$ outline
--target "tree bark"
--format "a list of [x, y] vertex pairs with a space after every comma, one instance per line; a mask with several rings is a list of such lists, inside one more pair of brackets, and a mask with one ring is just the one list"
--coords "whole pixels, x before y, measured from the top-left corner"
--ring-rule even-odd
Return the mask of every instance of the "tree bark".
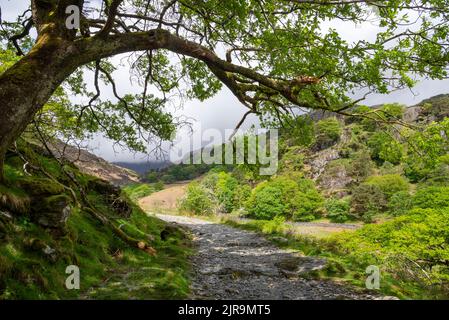
[[68, 58], [73, 56], [73, 47], [59, 38], [42, 37], [31, 51], [14, 65], [0, 76], [0, 181], [4, 180], [3, 171], [3, 162], [7, 149], [23, 131], [32, 120], [35, 114], [48, 100], [54, 91], [62, 82], [67, 77], [78, 67], [72, 63]]

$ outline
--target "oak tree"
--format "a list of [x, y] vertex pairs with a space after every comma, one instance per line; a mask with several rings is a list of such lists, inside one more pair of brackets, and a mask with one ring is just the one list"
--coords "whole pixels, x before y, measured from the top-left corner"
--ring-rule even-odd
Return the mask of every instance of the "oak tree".
[[[93, 132], [102, 130], [114, 139], [130, 138], [125, 142], [138, 149], [142, 147], [138, 142], [138, 134], [169, 137], [176, 121], [161, 111], [175, 93], [185, 99], [208, 99], [225, 85], [248, 110], [242, 121], [251, 113], [257, 114], [268, 124], [298, 113], [298, 109], [325, 109], [348, 115], [355, 102], [350, 97], [354, 91], [386, 93], [394, 89], [414, 86], [414, 77], [447, 78], [448, 52], [449, 0], [164, 0], [111, 0], [95, 1], [73, 0], [30, 0], [30, 9], [17, 15], [17, 21], [1, 21], [0, 39], [2, 56], [12, 62], [0, 67], [0, 181], [3, 174], [2, 166], [7, 149], [53, 100], [58, 106], [51, 111], [60, 117], [68, 119], [65, 126], [81, 134], [83, 130]], [[129, 52], [130, 68], [144, 90], [140, 95], [119, 96], [113, 76], [114, 67], [108, 58]], [[368, 22], [376, 26], [376, 33], [371, 40], [348, 41], [336, 30], [329, 26], [339, 24], [351, 27]], [[78, 29], [68, 28], [67, 20], [73, 12], [67, 9], [70, 5], [80, 9], [80, 24]], [[99, 80], [112, 86], [116, 101], [101, 100]], [[87, 105], [69, 103], [67, 97], [72, 94], [84, 94], [90, 98]], [[94, 73], [94, 92], [87, 88], [84, 75], [88, 69]], [[11, 50], [16, 51], [17, 57], [10, 57]]]

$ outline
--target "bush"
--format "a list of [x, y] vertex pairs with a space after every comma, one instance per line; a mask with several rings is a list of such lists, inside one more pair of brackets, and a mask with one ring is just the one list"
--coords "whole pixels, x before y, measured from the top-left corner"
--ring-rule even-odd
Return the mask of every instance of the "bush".
[[263, 219], [268, 220], [272, 219], [277, 216], [285, 214], [286, 210], [286, 205], [283, 200], [282, 190], [271, 185], [267, 182], [262, 182], [253, 190], [251, 195], [246, 205], [247, 210], [250, 216], [259, 219]]
[[256, 186], [252, 192], [245, 206], [250, 215], [258, 219], [271, 219], [276, 216], [281, 215], [287, 218], [292, 218], [295, 220], [310, 220], [315, 218], [318, 210], [323, 204], [323, 199], [315, 187], [313, 181], [305, 179], [294, 180], [286, 177], [281, 176], [268, 181], [263, 182]]
[[163, 183], [168, 184], [174, 183], [176, 180], [176, 179], [173, 175], [167, 174], [166, 174], [161, 177], [161, 181], [163, 181]]
[[189, 212], [200, 215], [205, 215], [213, 213], [214, 203], [209, 192], [197, 182], [191, 182], [188, 186], [184, 198], [182, 198], [178, 206], [180, 210]]
[[373, 110], [369, 107], [364, 105], [360, 105], [358, 106], [354, 107], [352, 111], [351, 112], [352, 114], [356, 114], [358, 116], [350, 116], [345, 118], [346, 125], [347, 124], [356, 123], [360, 123], [366, 119], [367, 118], [360, 116], [363, 115]]
[[150, 195], [155, 192], [155, 188], [153, 186], [146, 184], [133, 184], [127, 186], [123, 188], [124, 192], [134, 201], [140, 200], [139, 199]]
[[157, 181], [159, 182], [154, 183], [154, 188], [156, 191], [160, 191], [164, 189], [164, 183], [161, 181]]
[[414, 147], [409, 149], [405, 161], [405, 172], [408, 178], [413, 182], [417, 182], [427, 178], [433, 171], [438, 166], [448, 160], [447, 156], [449, 152], [449, 118], [445, 118], [444, 120], [438, 123], [433, 123], [426, 127], [425, 132], [413, 132], [408, 138], [408, 143]]
[[397, 216], [402, 215], [409, 211], [412, 207], [413, 203], [413, 197], [406, 191], [401, 191], [392, 195], [389, 202], [388, 203], [388, 212], [393, 216]]
[[444, 156], [443, 156], [438, 159], [438, 162], [433, 169], [429, 170], [429, 174], [427, 175], [426, 184], [432, 185], [436, 185], [445, 186], [449, 185], [449, 154]]
[[381, 109], [382, 112], [384, 117], [388, 120], [402, 119], [404, 112], [405, 109], [403, 105], [395, 103], [396, 104], [385, 104]]
[[[348, 233], [336, 236], [339, 245], [348, 256], [353, 258], [354, 263], [367, 265], [374, 264], [393, 274], [395, 280], [411, 285], [426, 285], [425, 291], [422, 287], [420, 292], [430, 293], [429, 288], [444, 290], [448, 289], [447, 285], [449, 278], [449, 208], [443, 209], [414, 209], [402, 216], [382, 224], [367, 225], [353, 233]], [[393, 263], [394, 268], [384, 264], [393, 260], [404, 263]], [[401, 271], [406, 268], [406, 272]]]
[[403, 146], [386, 132], [380, 131], [373, 134], [369, 139], [367, 143], [370, 150], [372, 159], [378, 162], [378, 163], [382, 163], [386, 161], [396, 165], [400, 163], [403, 157]]
[[290, 146], [299, 146], [308, 147], [313, 143], [314, 139], [314, 121], [307, 115], [303, 115], [296, 118], [291, 121], [291, 125], [285, 128], [281, 128], [280, 132], [281, 136], [285, 136]]
[[369, 155], [366, 150], [362, 150], [356, 153], [355, 153], [348, 170], [349, 175], [357, 182], [360, 182], [364, 180], [372, 173], [374, 165]]
[[378, 187], [382, 192], [385, 196], [388, 201], [392, 196], [394, 194], [398, 192], [409, 192], [409, 184], [407, 180], [403, 177], [398, 174], [386, 174], [388, 175], [376, 176], [372, 176], [367, 179], [365, 183], [369, 185], [373, 185]]
[[292, 201], [293, 216], [293, 220], [298, 221], [310, 221], [315, 219], [318, 217], [319, 211], [324, 205], [324, 199], [316, 188], [314, 182], [311, 180], [305, 179], [301, 179], [298, 183], [299, 187], [299, 191], [294, 197]]
[[240, 185], [235, 193], [234, 198], [234, 209], [240, 209], [244, 208], [245, 204], [248, 200], [251, 195], [251, 187], [248, 185]]
[[154, 183], [158, 181], [159, 180], [158, 173], [154, 171], [149, 171], [151, 172], [148, 172], [146, 176], [146, 180], [151, 183]]
[[324, 149], [333, 145], [339, 140], [342, 133], [341, 123], [334, 117], [333, 118], [329, 118], [318, 121], [315, 128], [316, 134], [316, 138], [315, 145], [316, 149]]
[[327, 211], [327, 216], [330, 220], [334, 222], [343, 223], [351, 219], [350, 212], [350, 202], [348, 198], [344, 199], [339, 199], [331, 198], [326, 201], [325, 205], [326, 213]]
[[369, 184], [361, 184], [353, 190], [352, 194], [351, 203], [351, 210], [355, 217], [362, 219], [366, 221], [370, 221], [373, 215], [385, 210], [387, 205], [387, 201], [385, 196], [381, 189], [377, 185]]
[[431, 187], [420, 188], [415, 195], [413, 199], [413, 205], [416, 207], [425, 209], [428, 208], [444, 208], [449, 207], [449, 187], [430, 186]]
[[238, 181], [228, 173], [224, 172], [219, 172], [215, 187], [216, 195], [219, 201], [223, 206], [225, 213], [229, 213], [233, 211], [235, 207], [235, 198], [238, 191]]

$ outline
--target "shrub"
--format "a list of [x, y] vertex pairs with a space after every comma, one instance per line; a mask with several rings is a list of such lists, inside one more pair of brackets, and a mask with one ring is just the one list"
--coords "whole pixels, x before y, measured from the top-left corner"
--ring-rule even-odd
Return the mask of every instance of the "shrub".
[[251, 195], [251, 187], [248, 185], [240, 185], [236, 191], [234, 197], [234, 209], [240, 209], [244, 207], [247, 201]]
[[315, 128], [316, 132], [316, 136], [315, 147], [318, 149], [323, 149], [331, 146], [339, 140], [342, 133], [341, 123], [334, 117], [333, 118], [329, 118], [318, 121]]
[[358, 116], [350, 116], [345, 118], [345, 122], [348, 124], [355, 123], [360, 123], [365, 120], [366, 120], [366, 118], [361, 116], [373, 110], [368, 106], [363, 105], [359, 105], [359, 106], [354, 107], [351, 113], [356, 115]]
[[127, 186], [123, 188], [124, 192], [134, 201], [140, 200], [139, 199], [150, 195], [155, 192], [155, 188], [152, 186], [148, 184], [133, 184]]
[[173, 175], [167, 174], [166, 174], [161, 177], [161, 181], [163, 181], [163, 183], [168, 184], [174, 183], [176, 180], [176, 179]]
[[326, 201], [325, 205], [326, 213], [327, 211], [327, 216], [331, 221], [341, 223], [348, 221], [351, 218], [350, 213], [350, 202], [348, 198], [344, 199], [339, 199], [331, 198]]
[[398, 119], [402, 119], [404, 112], [405, 109], [403, 105], [395, 103], [396, 104], [386, 104], [382, 106], [381, 110], [383, 114], [384, 117], [388, 120]]
[[[447, 285], [449, 278], [449, 208], [442, 209], [414, 209], [402, 216], [381, 224], [367, 225], [353, 233], [347, 233], [336, 236], [339, 245], [348, 256], [353, 258], [354, 263], [367, 265], [375, 264], [393, 274], [396, 280], [406, 283], [408, 287], [412, 285], [425, 285], [427, 290], [421, 290], [429, 294], [428, 288], [448, 289]], [[395, 263], [393, 268], [384, 264], [392, 260], [404, 262], [408, 264]], [[402, 272], [403, 267], [409, 267], [406, 272]]]
[[444, 120], [438, 123], [432, 123], [422, 132], [413, 132], [408, 138], [408, 143], [414, 147], [409, 149], [405, 161], [405, 172], [408, 178], [413, 182], [417, 182], [428, 177], [429, 174], [440, 164], [444, 162], [449, 152], [449, 118], [445, 118]]
[[369, 185], [373, 185], [378, 187], [382, 192], [385, 196], [388, 201], [394, 193], [405, 191], [403, 192], [409, 192], [409, 184], [407, 180], [403, 177], [398, 174], [386, 174], [388, 175], [376, 176], [372, 176], [367, 179], [365, 183]]
[[219, 177], [218, 173], [216, 172], [210, 172], [202, 179], [201, 183], [204, 187], [214, 191], [215, 192], [216, 187]]
[[319, 209], [323, 207], [324, 199], [316, 188], [314, 182], [311, 180], [305, 179], [301, 179], [298, 184], [299, 186], [299, 191], [294, 197], [292, 202], [293, 214], [293, 219], [297, 221], [308, 221], [316, 219], [319, 213]]
[[164, 183], [161, 181], [157, 181], [159, 182], [154, 183], [154, 187], [155, 191], [160, 191], [164, 189]]
[[294, 171], [300, 171], [304, 166], [304, 155], [302, 152], [303, 148], [299, 146], [292, 146], [294, 147], [289, 147], [283, 155], [280, 161], [279, 166], [279, 170], [284, 173], [286, 173]]
[[148, 172], [146, 176], [146, 180], [151, 183], [154, 183], [158, 181], [159, 177], [158, 178], [158, 173], [154, 171], [149, 171], [151, 172]]
[[217, 197], [219, 201], [223, 206], [225, 212], [227, 213], [232, 212], [235, 207], [235, 195], [238, 191], [238, 181], [228, 173], [224, 172], [219, 172], [218, 177], [215, 188]]
[[353, 158], [351, 164], [348, 169], [349, 174], [356, 182], [360, 182], [364, 180], [372, 173], [374, 165], [369, 155], [366, 151], [367, 150], [363, 150], [356, 153]]
[[437, 160], [439, 160], [435, 167], [428, 172], [426, 183], [430, 185], [441, 185], [439, 186], [449, 185], [449, 153], [448, 155], [442, 156]]
[[187, 188], [185, 196], [181, 200], [179, 204], [179, 209], [185, 211], [200, 215], [205, 215], [213, 213], [214, 204], [208, 191], [197, 182], [196, 181], [190, 183]]
[[388, 203], [388, 211], [391, 215], [396, 216], [402, 215], [409, 211], [412, 207], [413, 203], [412, 199], [414, 198], [406, 191], [401, 191], [392, 195], [389, 202]]
[[266, 234], [274, 234], [281, 233], [281, 234], [287, 230], [288, 229], [284, 223], [285, 223], [285, 218], [281, 216], [276, 216], [271, 220], [264, 223], [262, 227], [262, 232]]
[[296, 220], [310, 220], [316, 217], [318, 209], [322, 206], [323, 200], [321, 196], [315, 187], [313, 181], [305, 179], [294, 180], [286, 177], [281, 176], [268, 181], [263, 182], [256, 186], [252, 192], [245, 206], [249, 214], [254, 217], [260, 219], [270, 219], [276, 216], [281, 215], [287, 218], [292, 218]]
[[386, 198], [379, 186], [371, 184], [361, 184], [353, 190], [351, 200], [351, 210], [356, 218], [360, 218], [366, 221], [370, 221], [373, 215], [384, 210], [386, 208], [387, 202]]
[[401, 162], [403, 155], [403, 146], [386, 132], [380, 131], [373, 134], [369, 139], [367, 143], [370, 150], [372, 159], [380, 163], [387, 161], [393, 164], [398, 164]]
[[416, 207], [425, 209], [428, 208], [442, 208], [449, 207], [449, 187], [431, 186], [429, 187], [420, 188], [415, 195], [413, 199], [413, 205]]
[[314, 123], [310, 116], [302, 115], [292, 120], [291, 125], [285, 128], [282, 128], [280, 133], [287, 138], [290, 145], [299, 146], [303, 146], [308, 147], [313, 143], [314, 139]]
[[253, 190], [251, 195], [246, 205], [247, 210], [250, 216], [259, 219], [263, 219], [268, 220], [274, 218], [275, 216], [284, 214], [286, 210], [286, 206], [283, 200], [282, 190], [271, 185], [267, 182], [262, 182]]

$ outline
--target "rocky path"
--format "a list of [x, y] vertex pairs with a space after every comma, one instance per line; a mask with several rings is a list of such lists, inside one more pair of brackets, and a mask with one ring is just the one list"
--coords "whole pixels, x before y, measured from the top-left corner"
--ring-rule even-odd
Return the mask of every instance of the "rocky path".
[[300, 256], [298, 253], [277, 248], [263, 237], [255, 233], [234, 228], [224, 225], [189, 217], [164, 215], [156, 215], [166, 221], [178, 223], [190, 229], [194, 236], [194, 241], [197, 246], [197, 253], [193, 258], [194, 272], [192, 282], [193, 299], [376, 299], [377, 297], [344, 286], [331, 281], [313, 280], [302, 278], [301, 274], [324, 267], [325, 261], [318, 258]]

